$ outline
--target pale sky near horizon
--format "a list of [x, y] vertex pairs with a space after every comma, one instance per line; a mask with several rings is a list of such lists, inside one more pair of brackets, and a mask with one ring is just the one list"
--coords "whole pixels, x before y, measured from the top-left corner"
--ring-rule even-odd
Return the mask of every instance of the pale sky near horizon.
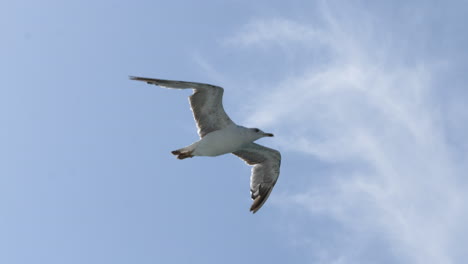
[[[26, 1], [0, 2], [0, 125], [0, 263], [16, 264], [131, 263], [330, 263], [339, 264], [368, 263], [464, 263], [467, 258], [468, 228], [467, 130], [468, 126], [468, 52], [468, 3], [464, 1], [248, 1], [244, 0], [208, 1]], [[256, 215], [250, 213], [249, 177], [251, 169], [233, 154], [212, 158], [175, 159], [169, 151], [188, 145], [198, 138], [187, 98], [191, 92], [164, 89], [128, 80], [129, 75], [212, 83], [225, 88], [224, 107], [235, 122], [274, 133], [276, 137], [260, 139], [258, 143], [280, 150], [283, 158], [280, 178], [267, 203]]]

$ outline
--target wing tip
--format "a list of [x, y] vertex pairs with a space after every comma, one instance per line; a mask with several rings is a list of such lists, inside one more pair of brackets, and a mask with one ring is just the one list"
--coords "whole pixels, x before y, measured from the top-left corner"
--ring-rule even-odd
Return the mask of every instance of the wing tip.
[[149, 78], [134, 76], [128, 76], [130, 80], [143, 81], [147, 81], [148, 79]]
[[268, 196], [264, 196], [258, 195], [260, 196], [256, 197], [252, 204], [250, 208], [250, 213], [251, 211], [253, 215], [254, 214], [263, 206], [266, 201]]
[[140, 81], [147, 82], [145, 83], [149, 84], [160, 85], [156, 82], [157, 80], [149, 78], [143, 77], [133, 76], [129, 76], [130, 81], [131, 80]]
[[256, 197], [255, 198], [251, 206], [250, 211], [254, 214], [260, 209], [261, 209], [269, 197], [273, 189], [275, 183], [271, 186], [267, 187], [267, 189], [260, 192], [260, 194]]
[[134, 76], [130, 76], [132, 75], [128, 76], [130, 80], [141, 80], [142, 78], [143, 77]]

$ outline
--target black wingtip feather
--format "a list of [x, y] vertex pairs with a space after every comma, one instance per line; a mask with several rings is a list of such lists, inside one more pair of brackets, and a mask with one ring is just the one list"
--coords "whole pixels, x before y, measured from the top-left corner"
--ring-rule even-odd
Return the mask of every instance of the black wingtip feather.
[[148, 83], [149, 84], [154, 84], [151, 81], [152, 79], [144, 77], [130, 76], [129, 77], [130, 80], [143, 81]]
[[134, 76], [128, 76], [130, 80], [134, 80], [141, 81], [144, 79], [145, 79], [145, 78]]
[[254, 201], [250, 209], [250, 211], [254, 214], [262, 207], [266, 200], [264, 196], [258, 196]]

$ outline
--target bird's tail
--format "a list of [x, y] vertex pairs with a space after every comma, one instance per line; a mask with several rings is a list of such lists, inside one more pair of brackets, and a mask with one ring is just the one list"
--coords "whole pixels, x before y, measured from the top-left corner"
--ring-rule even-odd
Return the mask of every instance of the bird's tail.
[[192, 152], [194, 151], [187, 151], [183, 152], [183, 149], [179, 149], [181, 150], [175, 150], [171, 152], [172, 154], [177, 156], [177, 158], [182, 160], [183, 159], [187, 158], [191, 158], [193, 157]]
[[193, 153], [195, 149], [198, 144], [198, 142], [195, 142], [189, 146], [179, 149], [175, 150], [171, 152], [172, 154], [178, 156], [177, 158], [180, 159], [191, 158], [194, 156]]

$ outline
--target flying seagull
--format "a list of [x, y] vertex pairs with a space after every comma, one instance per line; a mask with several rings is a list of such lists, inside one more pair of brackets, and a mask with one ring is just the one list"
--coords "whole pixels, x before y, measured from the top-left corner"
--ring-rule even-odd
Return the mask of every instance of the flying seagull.
[[279, 176], [281, 156], [279, 151], [254, 143], [254, 141], [263, 137], [273, 137], [273, 134], [264, 132], [257, 128], [248, 128], [235, 124], [225, 112], [222, 103], [222, 99], [224, 91], [222, 87], [202, 83], [168, 80], [129, 76], [131, 80], [143, 81], [147, 83], [167, 88], [184, 89], [193, 89], [194, 93], [189, 98], [191, 107], [198, 129], [198, 133], [201, 139], [186, 147], [172, 151], [172, 154], [176, 155], [178, 159], [191, 158], [195, 156], [217, 156], [229, 153], [232, 153], [242, 159], [248, 164], [253, 166], [251, 174], [250, 183], [251, 198], [253, 199], [253, 203], [250, 209], [253, 213], [257, 212], [265, 202], [269, 196]]

